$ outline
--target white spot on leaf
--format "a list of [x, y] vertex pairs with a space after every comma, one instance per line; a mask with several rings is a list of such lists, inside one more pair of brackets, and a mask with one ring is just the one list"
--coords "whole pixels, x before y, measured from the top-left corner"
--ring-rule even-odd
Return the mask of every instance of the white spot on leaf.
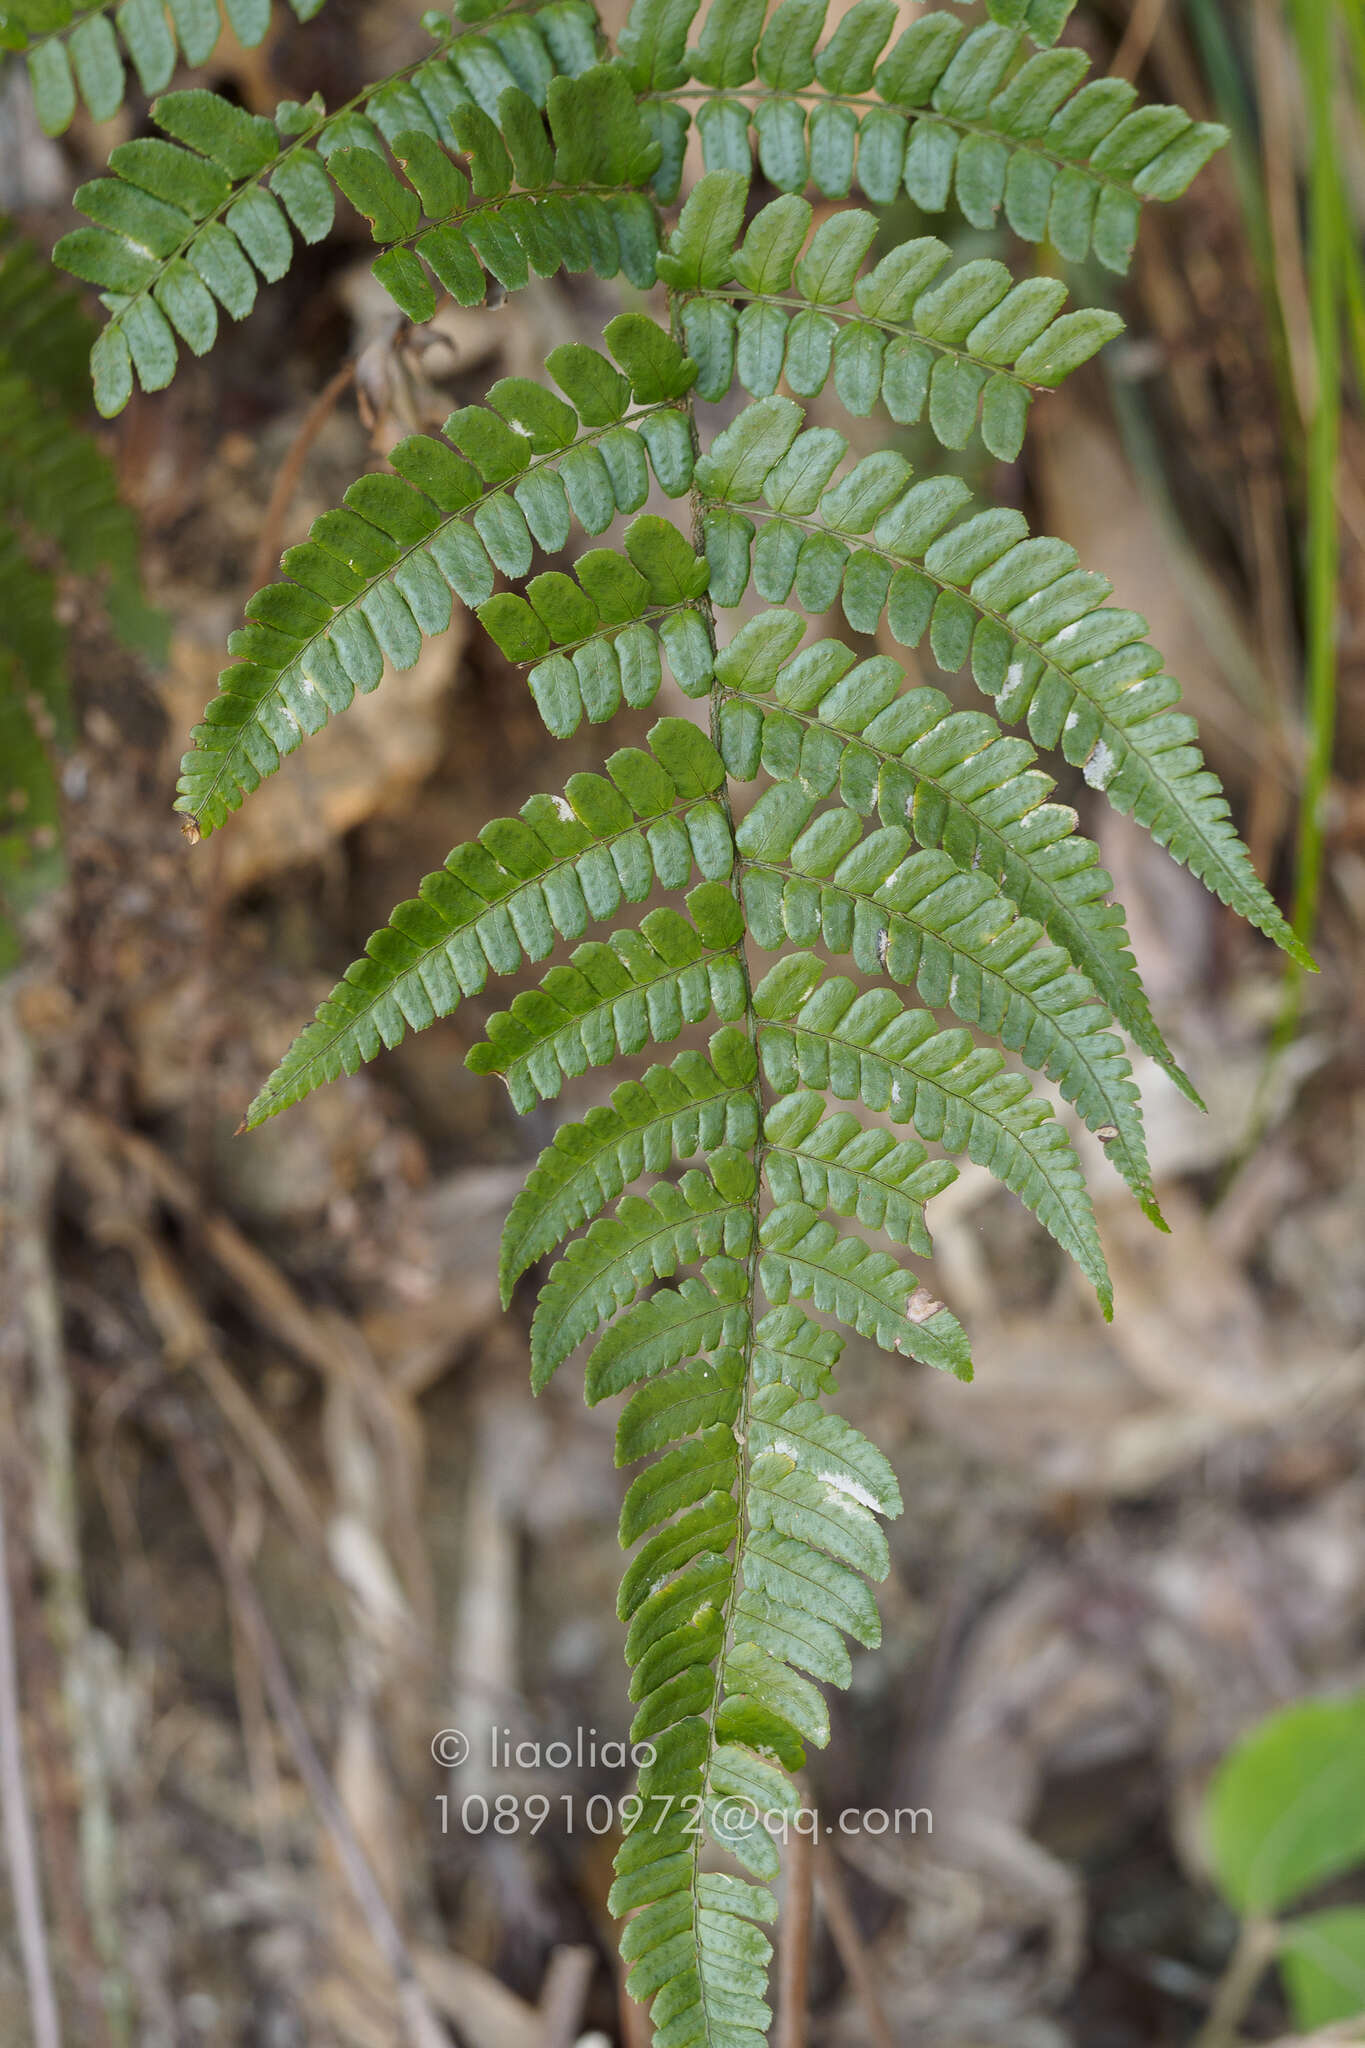
[[934, 1296], [929, 1289], [922, 1286], [916, 1288], [906, 1305], [906, 1313], [908, 1321], [918, 1324], [923, 1323], [944, 1310], [945, 1304]]
[[1116, 764], [1116, 757], [1113, 749], [1103, 739], [1097, 740], [1082, 768], [1083, 777], [1087, 785], [1094, 789], [1104, 789], [1112, 777]]

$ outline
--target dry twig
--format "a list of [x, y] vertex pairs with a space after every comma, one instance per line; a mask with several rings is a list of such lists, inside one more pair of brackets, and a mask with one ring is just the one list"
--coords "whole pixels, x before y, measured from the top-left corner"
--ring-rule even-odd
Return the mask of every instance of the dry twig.
[[282, 549], [282, 538], [286, 518], [308, 454], [320, 433], [357, 373], [355, 360], [342, 364], [312, 403], [298, 429], [278, 473], [263, 519], [250, 573], [250, 589], [255, 592], [273, 579]]
[[315, 1748], [279, 1646], [249, 1578], [233, 1548], [224, 1513], [195, 1446], [181, 1433], [170, 1436], [170, 1447], [187, 1494], [250, 1641], [272, 1709], [301, 1778], [321, 1818], [375, 1946], [391, 1971], [410, 2048], [449, 2048], [448, 2037], [433, 2008], [401, 1932], [350, 1819]]
[[814, 1879], [813, 1845], [809, 1836], [798, 1830], [789, 1842], [786, 1858], [784, 1905], [778, 1959], [778, 2012], [775, 2048], [805, 2048], [806, 2034], [808, 1962]]
[[1136, 0], [1132, 13], [1110, 68], [1110, 76], [1133, 81], [1139, 74], [1161, 25], [1166, 7], [1166, 0]]
[[878, 1998], [872, 1967], [849, 1904], [833, 1850], [826, 1842], [814, 1846], [815, 1875], [821, 1906], [839, 1957], [862, 2011], [872, 2048], [898, 2048]]
[[583, 2012], [597, 1965], [596, 1951], [582, 1945], [563, 1945], [553, 1949], [538, 1998], [542, 2037], [538, 2048], [572, 2048], [580, 2032]]
[[100, 1963], [100, 1992], [109, 2033], [118, 2043], [129, 2039], [128, 1989], [123, 1967], [112, 1803], [99, 1735], [80, 1532], [71, 1389], [64, 1356], [61, 1315], [48, 1235], [55, 1159], [38, 1128], [38, 1076], [17, 1008], [18, 984], [11, 982], [0, 1002], [0, 1098], [7, 1111], [8, 1201], [18, 1308], [31, 1370], [25, 1413], [32, 1439], [32, 1550], [43, 1577], [44, 1614], [60, 1665], [66, 1736], [79, 1790], [81, 1874], [85, 1909]]
[[5, 1848], [13, 1910], [26, 1983], [34, 2048], [61, 2048], [61, 2030], [50, 1961], [39, 1864], [25, 1776], [21, 1734], [21, 1707], [8, 1567], [3, 1483], [0, 1475], [0, 1803], [3, 1807]]

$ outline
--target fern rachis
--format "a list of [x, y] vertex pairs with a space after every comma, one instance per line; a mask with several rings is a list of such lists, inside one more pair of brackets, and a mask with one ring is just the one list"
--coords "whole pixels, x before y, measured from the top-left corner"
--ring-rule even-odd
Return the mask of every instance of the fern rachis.
[[[177, 338], [207, 349], [215, 331], [185, 268], [237, 318], [293, 256], [290, 230], [326, 232], [335, 185], [372, 223], [379, 277], [409, 318], [429, 317], [438, 287], [470, 302], [570, 264], [667, 288], [667, 320], [632, 311], [548, 356], [546, 385], [508, 378], [354, 486], [254, 598], [184, 766], [178, 803], [197, 836], [213, 832], [315, 730], [416, 655], [464, 604], [516, 665], [552, 734], [654, 707], [667, 671], [700, 718], [656, 717], [635, 742], [457, 848], [371, 940], [247, 1111], [253, 1126], [530, 965], [544, 970], [488, 1021], [468, 1064], [503, 1076], [518, 1110], [559, 1097], [567, 1081], [703, 1034], [616, 1085], [545, 1147], [507, 1221], [500, 1276], [505, 1303], [529, 1268], [550, 1257], [529, 1336], [536, 1389], [585, 1344], [587, 1399], [621, 1398], [622, 1544], [638, 1547], [620, 1589], [635, 1736], [655, 1745], [640, 1787], [651, 1822], [626, 1836], [612, 1896], [634, 1995], [650, 2000], [660, 2048], [757, 2048], [770, 2018], [764, 1994], [779, 1857], [763, 1817], [794, 1810], [793, 1772], [830, 1731], [820, 1684], [850, 1682], [847, 1640], [875, 1646], [885, 1520], [902, 1506], [887, 1460], [828, 1406], [842, 1341], [824, 1317], [891, 1351], [970, 1379], [966, 1334], [912, 1268], [931, 1249], [924, 1209], [966, 1153], [1027, 1202], [1110, 1307], [1108, 1277], [1079, 1160], [1032, 1074], [1052, 1079], [1158, 1223], [1124, 1033], [1189, 1091], [1149, 1011], [1104, 869], [1034, 755], [1054, 748], [1242, 915], [1291, 952], [1295, 942], [1242, 847], [1142, 619], [1012, 510], [974, 509], [955, 475], [916, 475], [894, 446], [863, 456], [798, 403], [830, 390], [840, 407], [1014, 459], [1032, 406], [1119, 330], [1113, 314], [1066, 306], [1064, 286], [915, 236], [871, 259], [879, 217], [853, 204], [815, 216], [804, 189], [964, 214], [1123, 270], [1143, 200], [1176, 197], [1222, 137], [1056, 48], [1070, 0], [991, 0], [983, 28], [933, 9], [894, 40], [890, 0], [859, 0], [824, 43], [825, 0], [711, 0], [692, 40], [699, 0], [637, 0], [613, 54], [581, 0], [453, 24], [435, 54], [333, 114], [283, 108], [273, 125], [183, 94], [153, 110], [169, 140], [128, 146], [82, 200], [94, 225], [65, 244], [66, 261], [112, 294], [95, 380], [106, 411], [174, 374]], [[968, 669], [992, 710], [967, 710], [810, 622], [838, 608], [850, 632], [928, 646], [942, 671]], [[695, 119], [706, 170], [674, 220], [686, 139]], [[653, 488], [679, 507], [677, 524], [646, 509]], [[779, 196], [754, 204], [754, 162]], [[703, 1868], [713, 1848], [748, 1878]]]

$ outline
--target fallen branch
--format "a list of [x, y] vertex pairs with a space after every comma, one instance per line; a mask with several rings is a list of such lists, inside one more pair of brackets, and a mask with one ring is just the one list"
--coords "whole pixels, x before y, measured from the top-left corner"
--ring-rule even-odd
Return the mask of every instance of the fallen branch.
[[61, 2048], [61, 2029], [51, 1969], [39, 1865], [24, 1768], [21, 1731], [21, 1708], [8, 1566], [3, 1479], [0, 1474], [0, 1803], [3, 1807], [5, 1851], [13, 1909], [28, 1996], [29, 2014], [34, 2048]]
[[251, 1581], [233, 1547], [224, 1513], [195, 1446], [181, 1433], [171, 1433], [168, 1441], [183, 1485], [254, 1652], [268, 1698], [299, 1775], [332, 1842], [337, 1858], [378, 1952], [393, 1976], [409, 2048], [449, 2048], [449, 2038], [437, 2015], [352, 1822], [315, 1747], [278, 1644]]

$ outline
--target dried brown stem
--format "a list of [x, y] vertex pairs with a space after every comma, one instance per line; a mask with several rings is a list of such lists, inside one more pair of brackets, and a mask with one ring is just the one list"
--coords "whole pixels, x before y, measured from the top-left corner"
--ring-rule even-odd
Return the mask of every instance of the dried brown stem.
[[822, 1910], [847, 1977], [861, 2008], [872, 2048], [898, 2048], [881, 2006], [869, 1957], [850, 1908], [834, 1852], [826, 1842], [815, 1847], [815, 1876]]
[[572, 2048], [581, 2030], [582, 2016], [597, 1963], [596, 1952], [588, 1946], [564, 1945], [552, 1951], [542, 1984], [538, 2006], [542, 2031], [541, 2048]]
[[342, 396], [356, 377], [356, 362], [348, 361], [335, 373], [308, 409], [280, 468], [264, 515], [250, 571], [250, 585], [253, 592], [273, 580], [280, 556], [285, 520], [309, 452]]
[[251, 1581], [233, 1547], [225, 1515], [196, 1447], [181, 1433], [170, 1437], [170, 1447], [184, 1487], [235, 1607], [245, 1636], [249, 1638], [271, 1707], [301, 1779], [323, 1823], [374, 1945], [392, 1974], [410, 2048], [449, 2048], [448, 2037], [421, 1982], [405, 1941], [350, 1818], [315, 1747], [282, 1654]]
[[1111, 76], [1131, 81], [1135, 80], [1147, 58], [1153, 42], [1160, 28], [1166, 7], [1166, 0], [1137, 0], [1110, 69]]
[[41, 1877], [25, 1773], [21, 1731], [21, 1706], [8, 1566], [3, 1478], [0, 1474], [0, 1803], [3, 1807], [5, 1851], [12, 1905], [28, 1996], [29, 2016], [34, 2048], [61, 2048], [62, 2037], [48, 1946]]
[[778, 1958], [778, 2014], [774, 2048], [805, 2048], [806, 2036], [808, 1965], [815, 1869], [813, 1844], [809, 1836], [798, 1830], [791, 1839], [786, 1854], [784, 1907]]
[[0, 1000], [0, 1100], [7, 1112], [7, 1187], [18, 1314], [29, 1368], [25, 1417], [31, 1434], [32, 1552], [42, 1578], [44, 1618], [60, 1667], [64, 1728], [80, 1802], [80, 1862], [84, 1907], [99, 1959], [104, 2021], [115, 2043], [129, 2039], [129, 1992], [122, 1959], [115, 1833], [106, 1767], [100, 1744], [90, 1649], [90, 1628], [80, 1542], [72, 1395], [64, 1353], [61, 1313], [51, 1255], [50, 1226], [55, 1152], [41, 1125], [39, 1079], [18, 1010], [20, 984], [11, 982]]

